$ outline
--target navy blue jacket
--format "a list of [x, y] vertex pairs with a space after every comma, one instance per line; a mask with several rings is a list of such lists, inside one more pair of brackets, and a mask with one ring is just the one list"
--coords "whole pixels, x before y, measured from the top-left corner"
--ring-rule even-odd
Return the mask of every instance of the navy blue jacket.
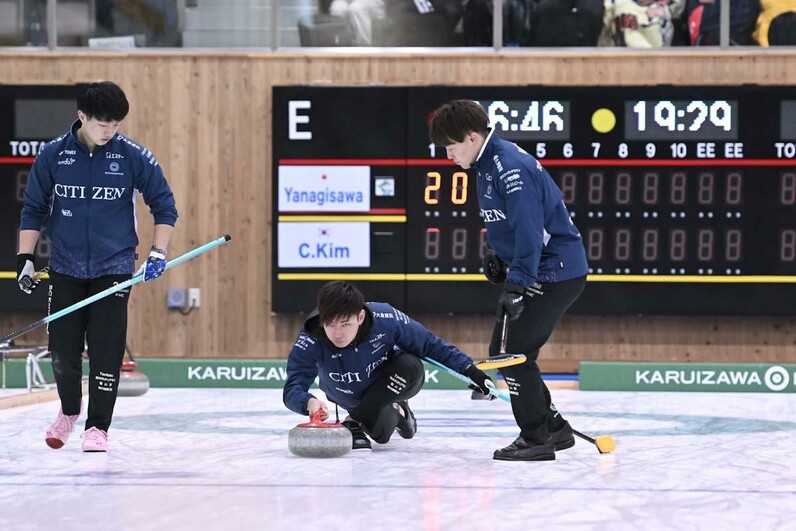
[[588, 267], [582, 237], [575, 226], [563, 201], [562, 193], [548, 173], [536, 159], [513, 143], [500, 139], [490, 131], [480, 155], [473, 166], [477, 171], [477, 186], [479, 206], [487, 231], [487, 240], [498, 256], [509, 265], [506, 281], [527, 287], [536, 282], [558, 282], [587, 275]]
[[379, 377], [386, 362], [400, 355], [428, 356], [461, 373], [472, 363], [471, 359], [457, 348], [441, 339], [399, 310], [386, 303], [370, 302], [365, 306], [366, 318], [351, 346], [339, 349], [329, 341], [320, 323], [317, 311], [310, 315], [289, 354], [287, 365], [287, 377], [283, 392], [283, 401], [290, 410], [300, 414], [308, 414], [307, 402], [314, 396], [307, 391], [318, 376], [319, 385], [330, 401], [349, 411], [359, 404], [364, 393]]
[[178, 216], [173, 195], [160, 167], [151, 152], [119, 134], [91, 154], [76, 135], [81, 124], [76, 120], [68, 133], [48, 143], [35, 159], [24, 194], [25, 200], [21, 215], [20, 230], [40, 230], [46, 224], [46, 233], [51, 245], [49, 265], [53, 271], [76, 278], [91, 279], [110, 274], [131, 274], [135, 267], [135, 251], [137, 244], [135, 201], [136, 193], [141, 193], [153, 216], [155, 224], [175, 225]]

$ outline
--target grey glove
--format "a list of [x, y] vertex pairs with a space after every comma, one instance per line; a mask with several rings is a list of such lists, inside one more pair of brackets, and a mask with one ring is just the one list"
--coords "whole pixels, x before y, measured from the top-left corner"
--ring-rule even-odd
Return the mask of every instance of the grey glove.
[[27, 294], [31, 294], [33, 290], [37, 287], [40, 281], [36, 278], [35, 274], [34, 255], [26, 253], [17, 254], [17, 278], [20, 289]]

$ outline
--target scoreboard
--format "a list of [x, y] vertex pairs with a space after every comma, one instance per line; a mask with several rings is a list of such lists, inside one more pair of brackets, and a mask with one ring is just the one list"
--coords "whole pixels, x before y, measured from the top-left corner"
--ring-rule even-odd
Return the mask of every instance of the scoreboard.
[[570, 313], [595, 314], [794, 315], [796, 306], [796, 87], [755, 86], [715, 87], [658, 86], [572, 87], [349, 87], [293, 86], [273, 88], [273, 311], [311, 310], [317, 288], [328, 280], [349, 279], [361, 287], [369, 300], [385, 300], [413, 313], [492, 313], [500, 287], [488, 284], [480, 267], [486, 241], [479, 210], [474, 171], [464, 171], [446, 159], [445, 148], [429, 143], [427, 128], [433, 110], [450, 99], [469, 98], [483, 105], [497, 134], [536, 156], [557, 183], [574, 222], [582, 234], [589, 264], [589, 283]]
[[[47, 142], [65, 133], [76, 118], [76, 86], [34, 86], [0, 85], [0, 178], [0, 310], [46, 310], [46, 288], [41, 288], [28, 295], [21, 292], [16, 281], [16, 258], [21, 207], [24, 201], [23, 195], [30, 169], [36, 155]], [[49, 243], [44, 230], [35, 249], [36, 267], [40, 269], [46, 265], [49, 257]]]

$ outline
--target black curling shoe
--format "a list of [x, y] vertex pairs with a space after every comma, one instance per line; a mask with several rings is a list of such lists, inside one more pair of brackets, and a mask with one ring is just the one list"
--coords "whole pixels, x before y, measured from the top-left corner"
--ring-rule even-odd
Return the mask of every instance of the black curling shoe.
[[559, 430], [553, 431], [550, 434], [556, 451], [568, 449], [575, 445], [575, 438], [571, 426], [566, 420], [563, 426]]
[[395, 404], [402, 408], [405, 416], [403, 415], [396, 426], [396, 430], [401, 437], [405, 439], [411, 439], [417, 431], [417, 423], [414, 415], [408, 405], [408, 401], [400, 401]]
[[550, 436], [544, 444], [535, 441], [524, 439], [521, 435], [513, 443], [506, 447], [495, 451], [493, 457], [496, 460], [519, 461], [540, 461], [555, 460], [554, 444]]
[[346, 420], [341, 423], [351, 432], [353, 440], [352, 447], [353, 450], [362, 449], [372, 449], [371, 442], [364, 432], [359, 422], [352, 420]]

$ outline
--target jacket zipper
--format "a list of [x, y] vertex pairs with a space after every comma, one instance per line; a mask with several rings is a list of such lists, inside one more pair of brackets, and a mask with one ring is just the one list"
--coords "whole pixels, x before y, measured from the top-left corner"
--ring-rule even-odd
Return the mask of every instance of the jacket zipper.
[[89, 151], [89, 162], [90, 160], [88, 176], [88, 190], [89, 198], [87, 202], [87, 213], [85, 223], [86, 245], [86, 274], [88, 278], [92, 278], [91, 265], [90, 229], [91, 206], [92, 202], [90, 198], [92, 194], [93, 159], [93, 152]]

